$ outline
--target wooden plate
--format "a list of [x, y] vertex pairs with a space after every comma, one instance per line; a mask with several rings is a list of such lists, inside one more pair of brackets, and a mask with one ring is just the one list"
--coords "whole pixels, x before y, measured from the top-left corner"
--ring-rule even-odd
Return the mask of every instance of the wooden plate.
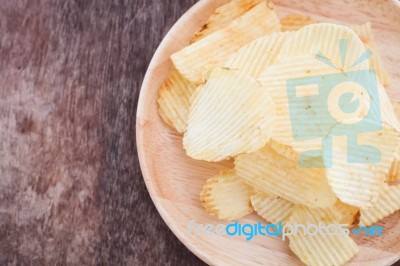
[[[288, 244], [275, 237], [257, 237], [249, 242], [240, 237], [194, 235], [188, 232], [187, 225], [193, 219], [199, 224], [217, 224], [222, 222], [204, 212], [199, 200], [199, 194], [205, 181], [227, 165], [211, 164], [193, 160], [187, 157], [182, 147], [181, 137], [162, 122], [157, 113], [157, 104], [158, 90], [171, 68], [170, 55], [187, 45], [193, 33], [201, 27], [215, 8], [227, 2], [226, 0], [202, 0], [195, 5], [174, 25], [157, 50], [151, 62], [144, 80], [140, 96], [137, 114], [137, 144], [141, 168], [149, 192], [160, 214], [178, 238], [194, 253], [208, 264], [219, 265], [297, 265], [302, 264], [289, 249]], [[295, 12], [309, 15], [316, 20], [346, 24], [359, 24], [371, 21], [379, 50], [392, 77], [392, 86], [389, 92], [392, 99], [400, 98], [395, 89], [400, 86], [400, 73], [399, 69], [400, 55], [400, 9], [392, 0], [323, 0], [299, 1], [289, 0], [274, 0], [278, 15], [282, 17], [289, 13]], [[360, 251], [350, 264], [355, 265], [389, 265], [400, 259], [400, 231], [399, 212], [383, 220], [380, 225], [384, 227], [384, 237], [362, 237], [354, 238], [360, 247]], [[262, 221], [256, 216], [251, 215], [241, 220], [242, 223]]]

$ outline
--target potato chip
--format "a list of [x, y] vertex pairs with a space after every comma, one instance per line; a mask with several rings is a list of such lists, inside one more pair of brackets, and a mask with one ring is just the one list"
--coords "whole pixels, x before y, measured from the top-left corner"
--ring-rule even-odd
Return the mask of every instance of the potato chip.
[[360, 214], [359, 208], [344, 203], [339, 200], [335, 203], [334, 210], [339, 215], [338, 220], [339, 224], [348, 224], [349, 226], [350, 227], [355, 225], [358, 224], [359, 212]]
[[396, 130], [385, 125], [383, 129], [375, 132], [360, 133], [353, 141], [348, 142], [348, 137], [339, 142], [333, 139], [332, 148], [332, 167], [327, 169], [327, 176], [333, 190], [338, 198], [345, 203], [362, 208], [369, 208], [377, 201], [379, 194], [380, 187], [387, 175], [394, 156], [394, 150], [400, 143], [400, 135]]
[[360, 69], [368, 69], [369, 65], [368, 60], [363, 60], [367, 54], [365, 54], [366, 50], [357, 35], [348, 27], [327, 23], [320, 23], [306, 26], [295, 32], [287, 41], [283, 47], [278, 57], [279, 58], [290, 58], [297, 55], [306, 54], [318, 57], [320, 61], [323, 61], [334, 69], [338, 70], [340, 72], [354, 71]]
[[[327, 167], [326, 161], [322, 159], [323, 144], [332, 128], [339, 129], [348, 115], [347, 113], [341, 111], [340, 105], [335, 103], [339, 102], [342, 91], [339, 84], [324, 97], [318, 83], [318, 79], [328, 79], [331, 74], [342, 76], [341, 72], [335, 72], [332, 68], [309, 55], [301, 55], [285, 59], [270, 67], [260, 76], [259, 81], [268, 89], [276, 107], [276, 120], [270, 143], [271, 147], [287, 158], [298, 161], [301, 167]], [[359, 164], [356, 168], [345, 160], [345, 147], [337, 153], [343, 157], [337, 166], [326, 172], [327, 176], [337, 196], [345, 203], [362, 208], [370, 207], [377, 198], [379, 186], [386, 175], [394, 155], [394, 149], [398, 144], [398, 123], [383, 86], [378, 82], [378, 93], [371, 96], [355, 84], [347, 83], [345, 87], [347, 91], [357, 95], [360, 107], [353, 118], [364, 119], [365, 115], [370, 111], [372, 121], [383, 121], [377, 126], [372, 126], [373, 130], [367, 130], [373, 132], [366, 133], [368, 126], [356, 127], [352, 130], [356, 138], [352, 142], [375, 146], [384, 155], [380, 161], [365, 165]], [[371, 105], [372, 101], [378, 101], [375, 96], [379, 97], [380, 106]], [[297, 83], [301, 84], [296, 87], [287, 85]], [[348, 131], [342, 130], [343, 135], [349, 135]], [[302, 85], [302, 83], [312, 81], [307, 85]], [[355, 131], [358, 127], [360, 132]]]
[[[309, 150], [320, 150], [322, 146], [322, 137], [326, 136], [327, 132], [322, 132], [323, 129], [328, 129], [336, 123], [336, 120], [329, 119], [329, 105], [331, 95], [323, 95], [330, 91], [319, 92], [319, 84], [315, 84], [319, 79], [323, 79], [331, 75], [338, 75], [338, 80], [345, 76], [343, 73], [317, 60], [313, 55], [299, 55], [293, 57], [281, 60], [262, 73], [259, 79], [258, 79], [269, 92], [275, 105], [276, 122], [271, 140], [272, 147], [282, 154], [293, 160], [298, 160], [299, 155], [304, 151]], [[355, 84], [354, 86], [348, 86], [347, 90], [353, 91], [361, 100], [361, 108], [357, 115], [362, 116], [365, 111], [369, 106], [368, 98], [359, 89]], [[310, 133], [301, 131], [308, 128], [318, 137], [310, 138], [301, 134]], [[297, 82], [307, 82], [311, 84], [288, 87], [289, 82], [294, 85]], [[374, 117], [380, 117], [379, 110], [374, 110]], [[343, 114], [339, 113], [338, 119], [342, 119]], [[339, 105], [332, 107], [338, 109]]]
[[174, 70], [169, 74], [167, 79], [163, 84], [159, 92], [159, 97], [158, 101], [159, 107], [159, 112], [160, 116], [166, 124], [176, 129], [180, 133], [184, 133], [187, 126], [186, 122], [190, 106], [190, 99], [196, 87], [191, 83], [181, 76], [178, 71]]
[[193, 96], [188, 121], [188, 127], [183, 139], [183, 144], [187, 154], [194, 159], [209, 161], [220, 161], [239, 154], [253, 152], [264, 146], [268, 141], [272, 132], [272, 128], [274, 120], [274, 107], [271, 99], [267, 91], [254, 79], [237, 70], [233, 70], [224, 68], [214, 68], [210, 73], [205, 85], [197, 89]]
[[253, 207], [257, 214], [267, 221], [271, 223], [278, 224], [279, 222], [286, 223], [292, 213], [294, 205], [293, 203], [277, 196], [272, 196], [259, 191], [256, 191], [251, 197], [251, 203]]
[[172, 55], [171, 58], [175, 66], [182, 75], [191, 82], [195, 84], [199, 84], [203, 82], [203, 75], [210, 69], [217, 66], [222, 66], [228, 57], [244, 45], [260, 37], [270, 33], [277, 32], [280, 30], [279, 20], [276, 15], [273, 7], [271, 3], [262, 2], [241, 16], [230, 23], [225, 27], [212, 33], [199, 41], [194, 43]]
[[359, 226], [369, 226], [391, 214], [400, 209], [400, 186], [391, 186], [384, 183], [381, 188], [378, 201], [371, 208], [365, 209], [361, 209], [360, 221]]
[[268, 145], [255, 153], [239, 155], [235, 159], [235, 166], [236, 174], [252, 187], [267, 194], [281, 197], [296, 204], [301, 204], [313, 207], [328, 207], [334, 205], [336, 201], [336, 197], [331, 188], [326, 177], [325, 169], [309, 168], [299, 168], [297, 162], [286, 158], [276, 152]]
[[221, 6], [215, 10], [213, 15], [211, 15], [207, 22], [200, 31], [198, 31], [192, 39], [191, 42], [192, 43], [202, 39], [209, 34], [218, 30], [226, 26], [233, 20], [241, 16], [246, 12], [265, 0], [232, 0], [226, 4]]
[[369, 59], [370, 63], [370, 69], [375, 70], [378, 77], [381, 83], [387, 88], [390, 84], [389, 76], [384, 66], [383, 61], [380, 56], [377, 49], [371, 27], [371, 23], [370, 22], [360, 25], [354, 25], [351, 27], [353, 30], [359, 37], [367, 49], [370, 49], [372, 52], [372, 57]]
[[[292, 232], [292, 235], [289, 235], [290, 243], [289, 247], [300, 259], [304, 263], [311, 266], [316, 265], [343, 265], [354, 257], [358, 253], [358, 248], [355, 242], [345, 233], [339, 233], [339, 221], [329, 210], [313, 209], [307, 208], [303, 206], [296, 206], [289, 221], [291, 223], [297, 223], [305, 225], [312, 224], [317, 226], [321, 225], [328, 229], [330, 233], [326, 232], [322, 234], [318, 232], [310, 234], [310, 233], [305, 234], [303, 229], [300, 226], [297, 232]], [[335, 227], [336, 233], [330, 230], [331, 225], [336, 225]]]
[[235, 174], [234, 170], [227, 170], [221, 172], [219, 175], [208, 180], [204, 186], [200, 196], [202, 204], [208, 213], [212, 215], [216, 215], [219, 219], [232, 220], [236, 220], [241, 218], [253, 211], [250, 200], [252, 189], [248, 186], [239, 178]]
[[285, 41], [290, 34], [291, 33], [273, 33], [273, 34], [265, 36], [253, 41], [241, 48], [234, 54], [228, 59], [224, 66], [229, 68], [238, 69], [245, 73], [254, 78], [258, 78], [261, 73], [269, 66], [274, 62], [276, 57], [279, 53]]
[[398, 146], [395, 151], [394, 158], [391, 165], [388, 175], [385, 181], [385, 182], [390, 183], [395, 183], [399, 181], [400, 179], [400, 146]]
[[303, 27], [308, 25], [317, 23], [317, 21], [313, 20], [311, 17], [299, 14], [290, 14], [281, 19], [281, 30], [282, 32], [289, 31], [296, 31]]

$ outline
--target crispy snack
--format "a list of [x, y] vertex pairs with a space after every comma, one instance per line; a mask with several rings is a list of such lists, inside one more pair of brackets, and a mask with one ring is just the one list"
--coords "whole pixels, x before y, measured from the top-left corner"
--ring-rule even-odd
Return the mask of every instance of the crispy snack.
[[[302, 90], [302, 96], [297, 98], [293, 101], [289, 109], [289, 99], [288, 94], [287, 81], [302, 78], [310, 78], [332, 74], [340, 74], [341, 72], [319, 61], [313, 55], [298, 55], [290, 58], [283, 59], [267, 69], [263, 72], [258, 80], [269, 92], [275, 105], [275, 109], [276, 121], [271, 139], [271, 145], [275, 150], [293, 160], [298, 160], [299, 154], [307, 150], [317, 150], [322, 148], [322, 140], [317, 138], [309, 140], [304, 140], [300, 141], [293, 138], [293, 132], [291, 114], [295, 115], [294, 119], [300, 119], [300, 117], [295, 117], [306, 113], [309, 116], [303, 121], [308, 121], [315, 124], [315, 130], [332, 126], [328, 120], [320, 118], [321, 110], [326, 109], [327, 99], [316, 98], [310, 103], [308, 98], [303, 96], [318, 95], [318, 86], [303, 86]], [[353, 90], [361, 99], [366, 99], [361, 102], [362, 106], [360, 113], [367, 108], [369, 103], [366, 98], [361, 95], [362, 92], [358, 91], [356, 86]]]
[[371, 27], [371, 23], [370, 22], [360, 25], [354, 25], [351, 27], [353, 30], [359, 37], [367, 49], [371, 49], [373, 55], [370, 59], [370, 69], [375, 70], [378, 77], [381, 83], [386, 87], [390, 86], [390, 81], [388, 73], [384, 66], [383, 61], [380, 56], [377, 49]]
[[254, 78], [258, 78], [261, 73], [269, 66], [272, 65], [280, 51], [290, 33], [273, 33], [273, 34], [265, 36], [253, 41], [241, 48], [234, 54], [228, 59], [224, 66], [230, 68], [238, 69]]
[[160, 116], [166, 124], [176, 129], [178, 132], [183, 134], [185, 131], [187, 126], [186, 122], [190, 106], [190, 99], [196, 87], [191, 83], [181, 76], [177, 70], [173, 70], [169, 75], [167, 79], [163, 84], [159, 92], [159, 97], [158, 101], [159, 107], [159, 114]]
[[[349, 151], [347, 140], [341, 142], [337, 141], [333, 141], [332, 154], [332, 167], [327, 169], [327, 175], [332, 188], [339, 199], [345, 203], [362, 208], [370, 208], [378, 199], [380, 188], [387, 175], [394, 156], [394, 150], [400, 143], [400, 135], [396, 130], [388, 126], [384, 125], [383, 129], [376, 132], [360, 133], [357, 138], [357, 146], [353, 146]], [[364, 148], [366, 146], [378, 148], [377, 152], [372, 151], [366, 153]]]
[[[308, 78], [338, 73], [332, 68], [309, 55], [300, 55], [283, 60], [268, 68], [261, 76], [259, 80], [269, 91], [275, 105], [276, 120], [270, 144], [277, 152], [290, 159], [301, 162], [306, 166], [318, 167], [317, 162], [321, 165], [326, 165], [326, 161], [322, 154], [322, 144], [324, 137], [328, 135], [327, 129], [331, 130], [341, 126], [347, 120], [346, 113], [341, 112], [339, 104], [330, 106], [329, 99], [317, 97], [299, 97], [289, 105], [290, 101], [287, 86], [287, 81], [299, 78]], [[347, 149], [343, 147], [339, 150], [335, 150], [332, 154], [337, 153], [338, 160], [335, 166], [327, 170], [326, 174], [335, 193], [343, 202], [362, 208], [370, 207], [378, 196], [379, 186], [386, 177], [394, 156], [394, 148], [399, 145], [398, 122], [383, 86], [378, 83], [378, 89], [380, 104], [380, 109], [371, 109], [373, 121], [383, 125], [383, 129], [375, 132], [357, 134], [355, 142], [359, 144], [370, 145], [378, 148], [382, 156], [378, 163], [369, 164], [362, 163], [355, 166], [347, 163], [346, 156]], [[295, 119], [302, 121], [308, 126], [307, 122], [312, 123], [315, 136], [321, 136], [308, 140], [300, 140], [293, 137], [301, 135], [301, 131], [293, 131], [293, 123]], [[362, 119], [370, 107], [369, 97], [355, 86], [353, 87], [347, 86], [346, 90], [354, 92], [360, 100], [360, 107], [357, 117]], [[319, 95], [319, 89], [315, 86], [303, 86], [301, 90], [295, 91], [303, 96]], [[325, 110], [327, 103], [330, 115], [335, 114], [336, 121], [321, 118], [321, 111]], [[309, 151], [321, 151], [317, 153], [307, 161], [303, 159], [302, 154]], [[353, 151], [353, 161], [357, 161], [357, 156], [361, 158], [366, 154], [362, 154], [363, 149]], [[338, 98], [336, 94], [340, 95], [341, 91], [336, 89], [335, 93], [331, 92], [329, 96]]]
[[398, 146], [395, 151], [394, 158], [391, 165], [388, 175], [385, 181], [388, 183], [395, 183], [399, 181], [400, 179], [400, 146]]
[[297, 161], [289, 160], [275, 151], [268, 145], [255, 153], [239, 155], [235, 159], [235, 168], [237, 175], [254, 188], [267, 194], [281, 197], [296, 204], [302, 204], [311, 207], [328, 207], [334, 205], [336, 201], [336, 197], [328, 183], [325, 173], [325, 169], [319, 168], [298, 168]]
[[335, 205], [334, 207], [334, 211], [336, 211], [340, 217], [338, 220], [340, 224], [348, 224], [349, 226], [350, 227], [355, 225], [358, 224], [358, 220], [360, 212], [358, 208], [344, 203], [339, 200], [338, 200]]
[[271, 223], [278, 224], [276, 223], [282, 222], [283, 224], [287, 222], [292, 212], [294, 205], [293, 203], [277, 196], [272, 196], [259, 191], [256, 191], [251, 197], [251, 203], [253, 207], [257, 214], [267, 221]]
[[[316, 57], [318, 54], [321, 59], [324, 59], [331, 64], [332, 68], [335, 68], [339, 71], [346, 72], [351, 70], [368, 69], [369, 66], [368, 59], [356, 65], [353, 64], [364, 54], [365, 50], [363, 44], [353, 30], [347, 27], [328, 23], [320, 23], [306, 26], [297, 31], [289, 38], [279, 54], [278, 58], [290, 58], [297, 55], [308, 54]], [[337, 48], [339, 42], [343, 47], [346, 46], [346, 54], [345, 58], [342, 58], [341, 49]]]
[[222, 66], [228, 57], [244, 45], [260, 37], [280, 30], [279, 20], [276, 15], [271, 3], [263, 2], [251, 9], [243, 15], [230, 23], [225, 27], [212, 33], [199, 41], [194, 43], [172, 55], [171, 58], [175, 66], [182, 75], [191, 82], [195, 84], [199, 84], [203, 82], [203, 75], [210, 69], [217, 66]]
[[382, 219], [400, 209], [400, 186], [391, 186], [384, 183], [381, 187], [378, 200], [371, 208], [365, 209], [361, 209], [360, 213], [361, 213], [359, 225], [364, 226], [369, 226], [378, 221]]
[[[317, 265], [343, 265], [356, 255], [358, 248], [355, 242], [346, 234], [330, 234], [326, 233], [323, 235], [318, 233], [314, 235], [304, 234], [304, 230], [300, 228], [297, 232], [289, 236], [290, 242], [290, 248], [300, 259], [304, 264], [312, 266]], [[328, 226], [328, 225], [333, 224], [339, 225], [339, 220], [330, 210], [312, 209], [302, 206], [296, 206], [289, 221], [290, 223], [309, 224]]]
[[311, 18], [311, 17], [299, 14], [290, 14], [281, 19], [281, 30], [282, 32], [289, 31], [296, 31], [305, 26], [312, 24], [319, 23]]
[[232, 0], [226, 4], [221, 6], [215, 10], [213, 15], [211, 15], [207, 22], [200, 31], [198, 31], [192, 39], [191, 42], [192, 43], [202, 39], [209, 34], [218, 30], [226, 26], [233, 20], [241, 16], [249, 10], [265, 0]]
[[219, 175], [208, 180], [204, 186], [200, 195], [202, 204], [208, 213], [212, 215], [216, 215], [219, 219], [232, 220], [237, 220], [252, 212], [253, 210], [250, 202], [251, 188], [246, 185], [241, 179], [236, 176], [234, 170], [227, 170], [221, 172]]
[[224, 68], [215, 68], [210, 73], [205, 85], [197, 89], [192, 99], [192, 104], [189, 115], [188, 122], [188, 127], [183, 139], [183, 144], [186, 151], [187, 155], [195, 159], [209, 161], [220, 161], [239, 154], [253, 152], [264, 146], [268, 141], [272, 132], [272, 127], [274, 119], [274, 109], [271, 98], [266, 90], [254, 79], [237, 70], [233, 70]]

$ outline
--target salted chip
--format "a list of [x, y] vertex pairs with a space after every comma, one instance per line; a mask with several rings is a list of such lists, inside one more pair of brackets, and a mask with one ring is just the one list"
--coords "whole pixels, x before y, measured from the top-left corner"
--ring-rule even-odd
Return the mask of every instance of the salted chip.
[[[347, 76], [329, 65], [316, 59], [315, 55], [298, 55], [287, 59], [283, 59], [267, 69], [261, 75], [258, 79], [261, 83], [269, 92], [275, 105], [276, 122], [271, 140], [271, 145], [275, 150], [293, 160], [298, 160], [301, 153], [308, 150], [321, 150], [323, 137], [326, 136], [330, 128], [337, 123], [330, 115], [329, 108], [337, 113], [338, 118], [343, 118], [346, 114], [342, 112], [338, 112], [339, 105], [330, 107], [330, 104], [338, 101], [332, 101], [329, 97], [336, 97], [340, 96], [341, 89], [336, 89], [332, 95], [328, 87], [321, 91], [318, 83], [329, 77], [331, 80], [340, 79], [345, 80]], [[369, 98], [366, 97], [364, 91], [359, 89], [357, 85], [351, 84], [345, 88], [355, 94], [361, 99], [360, 104], [360, 108], [357, 115], [362, 116], [366, 109], [369, 108]], [[380, 117], [379, 110], [374, 110], [376, 117]]]
[[253, 207], [257, 214], [267, 221], [271, 223], [277, 224], [281, 221], [284, 225], [288, 220], [292, 212], [294, 205], [293, 203], [277, 196], [272, 196], [259, 191], [256, 191], [251, 197], [251, 203]]
[[[297, 223], [305, 225], [312, 224], [316, 226], [322, 226], [328, 229], [321, 234], [318, 230], [310, 230], [309, 232], [305, 233], [303, 228], [299, 227], [296, 233], [292, 229], [292, 233], [289, 237], [290, 243], [289, 247], [300, 259], [305, 264], [310, 266], [319, 265], [343, 265], [354, 257], [358, 253], [358, 248], [355, 242], [351, 239], [347, 233], [339, 233], [340, 227], [339, 221], [328, 210], [324, 211], [317, 209], [312, 209], [301, 206], [296, 206], [289, 221], [291, 223]], [[330, 228], [335, 228], [335, 230], [331, 230]]]
[[184, 78], [177, 70], [173, 70], [163, 84], [159, 92], [159, 97], [158, 101], [159, 107], [159, 112], [160, 116], [166, 124], [176, 129], [180, 133], [184, 133], [187, 126], [186, 122], [190, 106], [190, 99], [196, 87], [191, 83]]
[[[383, 129], [371, 132], [357, 134], [349, 131], [349, 137], [333, 140], [330, 154], [324, 154], [324, 156], [331, 156], [328, 159], [324, 157], [324, 161], [332, 160], [332, 166], [326, 169], [328, 179], [335, 194], [343, 202], [361, 208], [370, 208], [378, 199], [380, 187], [387, 175], [391, 164], [393, 160], [395, 147], [400, 146], [400, 136], [398, 131], [384, 124]], [[378, 129], [380, 125], [373, 121], [368, 125], [369, 121], [364, 121], [364, 129], [377, 127]], [[332, 128], [332, 132], [336, 131], [338, 127], [342, 127], [342, 123]]]
[[328, 65], [334, 70], [341, 72], [353, 71], [361, 69], [368, 69], [369, 65], [367, 58], [368, 53], [357, 35], [348, 27], [338, 25], [329, 23], [320, 23], [306, 26], [295, 32], [287, 41], [279, 54], [278, 58], [291, 58], [297, 55], [308, 54], [318, 58], [321, 61]]
[[355, 225], [358, 224], [359, 212], [360, 214], [359, 208], [344, 203], [339, 200], [338, 199], [334, 207], [334, 211], [339, 214], [337, 215], [339, 216], [338, 220], [340, 224], [348, 224], [349, 226], [350, 227]]
[[275, 151], [267, 144], [264, 148], [254, 153], [240, 155], [235, 158], [235, 169], [238, 176], [251, 186], [258, 190], [270, 195], [278, 196], [296, 204], [302, 204], [311, 207], [328, 207], [334, 205], [336, 201], [336, 197], [331, 188], [326, 177], [325, 169], [319, 168], [299, 168], [297, 162], [286, 158]]
[[295, 14], [290, 14], [281, 19], [281, 30], [282, 32], [289, 31], [296, 31], [303, 27], [308, 25], [317, 23], [317, 21], [313, 20], [311, 17], [300, 14], [293, 13]]
[[279, 20], [276, 15], [272, 4], [268, 2], [262, 2], [238, 18], [234, 20], [225, 27], [210, 34], [202, 39], [175, 53], [171, 57], [175, 66], [182, 75], [191, 82], [195, 84], [199, 84], [203, 82], [203, 75], [210, 69], [217, 66], [222, 66], [229, 56], [246, 44], [262, 36], [275, 32], [279, 32], [280, 28]]
[[[352, 143], [358, 143], [360, 137], [363, 144], [375, 146], [383, 155], [382, 160], [373, 163], [374, 171], [366, 165], [359, 165], [356, 169], [343, 161], [338, 165], [339, 170], [327, 172], [330, 176], [330, 182], [335, 184], [336, 193], [343, 202], [363, 208], [369, 206], [376, 200], [378, 187], [375, 186], [382, 181], [382, 177], [386, 175], [393, 157], [393, 147], [397, 146], [398, 138], [397, 133], [399, 126], [390, 102], [382, 85], [377, 80], [377, 91], [370, 95], [363, 87], [351, 80], [345, 80], [352, 75], [340, 72], [310, 55], [301, 55], [282, 60], [270, 67], [260, 76], [259, 80], [270, 93], [275, 105], [276, 118], [270, 144], [276, 151], [288, 158], [299, 162], [300, 167], [330, 167], [324, 160], [322, 154], [325, 149], [327, 137], [334, 127], [337, 136], [343, 135], [355, 138]], [[368, 125], [364, 123], [346, 128], [341, 126], [350, 118], [354, 119], [353, 124], [365, 120], [366, 113], [372, 121], [382, 121], [377, 125]], [[366, 180], [361, 180], [359, 177], [353, 180], [355, 186], [359, 182], [365, 182], [353, 188], [348, 188], [348, 176], [360, 176]], [[338, 81], [331, 87], [325, 87], [319, 83], [323, 80], [329, 80]], [[353, 108], [352, 101], [356, 97], [359, 107], [349, 113], [342, 109]], [[375, 80], [371, 72], [360, 69], [358, 73], [367, 73], [366, 77]], [[347, 93], [350, 97], [348, 103], [341, 104], [342, 96]], [[364, 187], [363, 193], [357, 194], [356, 187]], [[354, 76], [356, 80], [364, 80], [364, 75]], [[339, 153], [345, 156], [345, 148]], [[353, 135], [349, 136], [349, 128]], [[364, 171], [370, 172], [362, 175]], [[357, 200], [351, 199], [355, 197], [359, 198]]]
[[388, 175], [385, 181], [385, 182], [390, 183], [395, 183], [399, 181], [400, 179], [400, 146], [398, 146], [395, 151], [394, 158], [391, 165]]
[[230, 220], [236, 220], [241, 218], [253, 211], [250, 201], [251, 192], [252, 192], [251, 188], [244, 183], [240, 178], [238, 178], [233, 170], [227, 170], [221, 172], [219, 175], [208, 180], [204, 186], [200, 195], [202, 204], [208, 213], [212, 215], [216, 215], [219, 219]]
[[381, 83], [387, 88], [390, 84], [389, 74], [388, 73], [384, 66], [383, 61], [380, 56], [377, 49], [371, 27], [371, 23], [369, 22], [361, 25], [354, 25], [351, 27], [353, 30], [359, 37], [367, 49], [369, 49], [372, 51], [372, 55], [369, 60], [370, 62], [370, 69], [375, 70], [378, 77]]
[[361, 209], [360, 213], [361, 213], [359, 226], [369, 226], [391, 214], [395, 212], [400, 209], [400, 186], [391, 186], [385, 183], [384, 183], [381, 188], [378, 201], [371, 208], [367, 209]]
[[234, 54], [230, 56], [224, 66], [229, 68], [238, 69], [252, 77], [257, 78], [268, 66], [272, 65], [280, 51], [282, 47], [290, 33], [275, 33], [265, 36], [253, 41], [241, 48]]
[[188, 121], [188, 127], [183, 139], [183, 145], [186, 151], [187, 155], [195, 159], [216, 162], [244, 153], [248, 153], [256, 151], [265, 145], [268, 141], [272, 132], [274, 117], [274, 107], [271, 99], [267, 91], [254, 79], [237, 70], [222, 68], [215, 68], [210, 72], [205, 85], [197, 89], [193, 96]]
[[215, 10], [213, 15], [211, 15], [207, 22], [200, 31], [198, 31], [192, 39], [191, 42], [192, 43], [202, 39], [209, 34], [218, 30], [226, 26], [233, 20], [241, 16], [249, 10], [265, 0], [232, 0], [226, 4], [221, 6]]

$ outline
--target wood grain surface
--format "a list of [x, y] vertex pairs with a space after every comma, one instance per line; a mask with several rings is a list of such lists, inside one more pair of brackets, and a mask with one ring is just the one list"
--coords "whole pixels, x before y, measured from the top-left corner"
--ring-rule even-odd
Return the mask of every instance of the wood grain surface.
[[149, 62], [156, 48], [173, 23], [196, 1], [192, 0], [133, 0], [129, 1], [61, 0], [18, 0], [12, 1], [0, 0], [0, 265], [204, 265], [201, 261], [187, 250], [170, 231], [154, 208], [143, 181], [137, 158], [135, 136], [135, 113], [140, 87]]

